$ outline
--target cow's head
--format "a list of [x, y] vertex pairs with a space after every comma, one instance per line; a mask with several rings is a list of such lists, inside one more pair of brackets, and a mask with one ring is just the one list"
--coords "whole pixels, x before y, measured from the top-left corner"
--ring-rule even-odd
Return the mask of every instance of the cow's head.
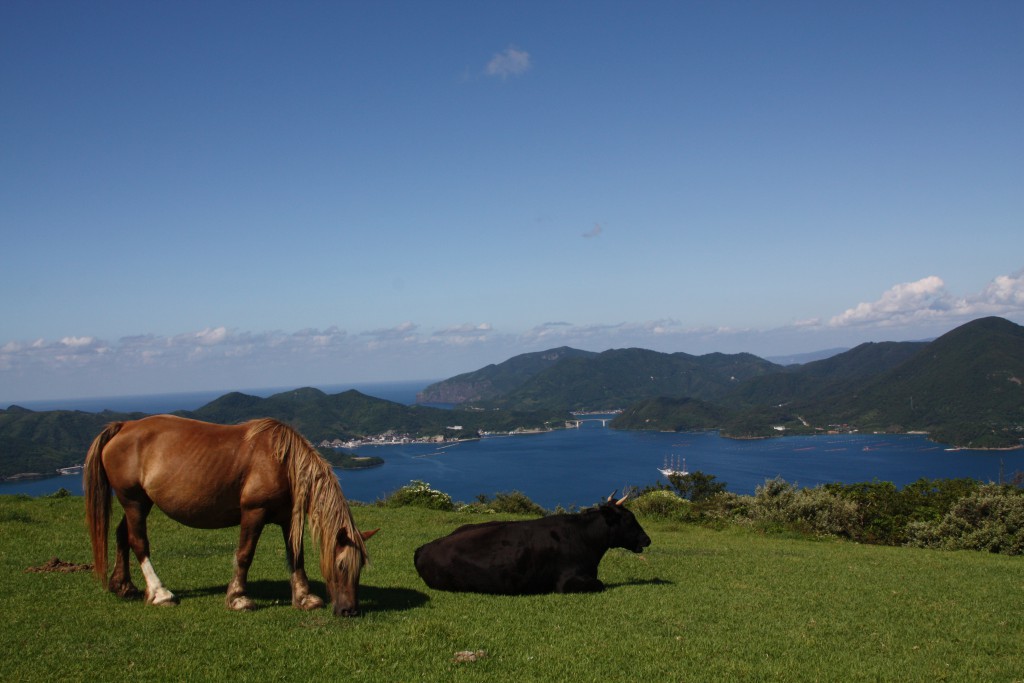
[[651, 544], [651, 540], [632, 513], [623, 505], [628, 495], [614, 501], [614, 492], [599, 508], [602, 516], [609, 528], [609, 547], [620, 547], [638, 553]]

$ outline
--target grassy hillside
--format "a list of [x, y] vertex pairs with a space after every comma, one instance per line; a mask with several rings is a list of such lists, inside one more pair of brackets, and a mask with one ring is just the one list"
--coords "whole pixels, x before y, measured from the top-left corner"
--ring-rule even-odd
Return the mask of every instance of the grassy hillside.
[[[1019, 643], [1024, 642], [1024, 593], [1020, 589], [1024, 559], [970, 552], [955, 553], [759, 535], [738, 529], [721, 530], [641, 519], [654, 543], [641, 557], [617, 549], [605, 556], [600, 575], [610, 588], [602, 594], [501, 597], [442, 593], [425, 588], [411, 564], [416, 546], [480, 516], [415, 509], [356, 508], [355, 517], [362, 528], [383, 527], [370, 543], [372, 562], [363, 575], [365, 617], [338, 621], [325, 610], [305, 614], [291, 608], [280, 533], [265, 533], [250, 575], [259, 609], [250, 613], [230, 613], [223, 604], [237, 532], [188, 530], [157, 514], [150, 519], [155, 565], [165, 583], [183, 599], [177, 608], [156, 608], [111, 597], [87, 573], [25, 573], [54, 556], [69, 562], [88, 562], [81, 498], [35, 499], [0, 496], [0, 606], [5, 622], [0, 639], [0, 675], [4, 680], [253, 679], [376, 681], [451, 680], [472, 681], [867, 680], [934, 681], [1021, 680], [1024, 675]], [[456, 663], [455, 652], [483, 651], [476, 662]], [[324, 592], [313, 568], [314, 589]]]

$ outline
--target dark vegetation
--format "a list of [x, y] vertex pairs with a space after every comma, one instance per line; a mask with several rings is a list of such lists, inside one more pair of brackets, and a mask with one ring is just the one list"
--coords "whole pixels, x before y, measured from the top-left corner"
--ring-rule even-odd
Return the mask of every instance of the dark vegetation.
[[1024, 554], [1024, 476], [1018, 474], [1008, 483], [982, 483], [972, 479], [933, 479], [923, 478], [900, 489], [890, 482], [876, 481], [851, 484], [829, 484], [807, 489], [777, 478], [766, 481], [751, 497], [726, 492], [726, 483], [716, 481], [714, 476], [698, 471], [685, 477], [671, 476], [669, 485], [661, 484], [640, 491], [632, 506], [637, 512], [684, 521], [717, 525], [725, 523], [748, 525], [766, 532], [792, 532], [806, 535], [839, 537], [863, 543], [897, 546], [907, 545], [950, 550], [976, 550], [1014, 555]]

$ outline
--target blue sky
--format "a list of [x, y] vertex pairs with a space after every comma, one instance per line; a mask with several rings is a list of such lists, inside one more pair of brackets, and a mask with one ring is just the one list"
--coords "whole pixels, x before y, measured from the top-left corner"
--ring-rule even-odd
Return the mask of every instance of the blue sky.
[[1024, 8], [1021, 2], [294, 2], [9, 2], [0, 4], [0, 404], [33, 399], [447, 377], [526, 352], [566, 345], [598, 351], [629, 346], [693, 353], [748, 351], [766, 357], [877, 341], [930, 338], [983, 314], [1024, 322]]

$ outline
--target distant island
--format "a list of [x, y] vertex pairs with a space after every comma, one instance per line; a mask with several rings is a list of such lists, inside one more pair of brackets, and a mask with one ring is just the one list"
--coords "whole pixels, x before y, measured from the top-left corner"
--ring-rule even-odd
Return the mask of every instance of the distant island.
[[[418, 403], [454, 403], [452, 410], [420, 405], [408, 406], [350, 391], [329, 395], [314, 388], [301, 388], [262, 398], [237, 392], [226, 394], [194, 411], [176, 411], [179, 415], [228, 425], [259, 417], [273, 417], [293, 425], [339, 467], [368, 467], [383, 463], [344, 452], [363, 443], [398, 443], [417, 440], [458, 441], [493, 434], [527, 433], [575, 426], [574, 412], [618, 412], [608, 425], [616, 429], [670, 431], [715, 430], [730, 438], [770, 438], [788, 435], [839, 432], [927, 433], [933, 440], [968, 449], [1020, 448], [1024, 431], [1024, 328], [999, 317], [974, 320], [930, 342], [871, 342], [827, 358], [803, 364], [783, 366], [749, 354], [670, 354], [635, 348], [590, 352], [564, 347], [523, 355], [430, 385], [418, 397]], [[81, 463], [91, 440], [107, 422], [141, 418], [144, 413], [34, 411], [13, 405], [0, 412], [0, 479], [32, 473], [49, 473]]]

